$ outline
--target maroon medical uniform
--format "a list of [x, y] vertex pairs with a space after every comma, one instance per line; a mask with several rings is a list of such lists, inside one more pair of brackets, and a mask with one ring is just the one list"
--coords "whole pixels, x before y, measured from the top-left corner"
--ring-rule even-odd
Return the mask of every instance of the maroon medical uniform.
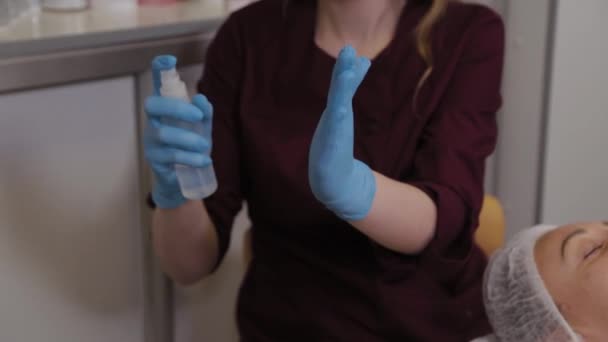
[[427, 67], [416, 51], [414, 31], [431, 1], [409, 0], [401, 15], [394, 39], [375, 59], [354, 100], [355, 156], [381, 174], [422, 189], [436, 203], [438, 218], [435, 237], [420, 255], [407, 255], [386, 249], [328, 211], [312, 196], [307, 177], [308, 152], [313, 134], [325, 105], [334, 59], [314, 44], [316, 1], [307, 0], [263, 0], [230, 15], [209, 48], [199, 90], [209, 98], [214, 107], [212, 155], [220, 190], [204, 201], [219, 235], [221, 257], [228, 247], [234, 218], [246, 200], [253, 228], [253, 258], [241, 287], [238, 302], [237, 319], [242, 341], [352, 341], [465, 341], [491, 331], [482, 304], [481, 285], [486, 259], [473, 240], [483, 197], [484, 160], [494, 150], [497, 138], [496, 113], [501, 103], [500, 89], [503, 61], [504, 29], [500, 16], [483, 6], [452, 2], [433, 32], [434, 70], [414, 100], [415, 88]]

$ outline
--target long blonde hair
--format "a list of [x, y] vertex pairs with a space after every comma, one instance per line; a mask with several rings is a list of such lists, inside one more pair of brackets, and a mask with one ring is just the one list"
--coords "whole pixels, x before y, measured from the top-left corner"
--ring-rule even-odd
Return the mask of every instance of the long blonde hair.
[[443, 15], [447, 7], [449, 0], [428, 0], [432, 2], [428, 10], [416, 28], [415, 36], [416, 42], [416, 46], [418, 53], [425, 63], [427, 68], [419, 80], [416, 89], [414, 96], [414, 104], [420, 90], [433, 71], [434, 65], [432, 46], [432, 33], [435, 26]]

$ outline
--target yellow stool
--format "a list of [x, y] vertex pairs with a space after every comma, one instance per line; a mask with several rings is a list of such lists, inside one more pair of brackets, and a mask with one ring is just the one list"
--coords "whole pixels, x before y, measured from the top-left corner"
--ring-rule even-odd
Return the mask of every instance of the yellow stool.
[[501, 204], [497, 198], [490, 195], [485, 195], [479, 219], [479, 226], [475, 234], [475, 241], [477, 243], [488, 257], [504, 244], [505, 236], [505, 218], [503, 209]]
[[[479, 219], [479, 226], [475, 234], [475, 241], [488, 257], [495, 251], [503, 245], [505, 237], [505, 219], [502, 206], [498, 199], [490, 195], [485, 195]], [[252, 258], [251, 240], [251, 231], [250, 229], [245, 233], [244, 240], [244, 259], [247, 264]]]

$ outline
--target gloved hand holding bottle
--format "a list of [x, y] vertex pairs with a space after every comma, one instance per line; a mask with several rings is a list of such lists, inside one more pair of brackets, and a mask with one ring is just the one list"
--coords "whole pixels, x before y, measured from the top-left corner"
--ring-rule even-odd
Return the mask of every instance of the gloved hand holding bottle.
[[373, 172], [366, 164], [354, 158], [353, 152], [354, 146], [354, 125], [352, 101], [354, 95], [370, 67], [370, 61], [363, 57], [357, 57], [354, 48], [348, 46], [340, 52], [333, 71], [326, 107], [314, 134], [309, 155], [309, 180], [312, 191], [316, 198], [339, 217], [348, 221], [356, 221], [365, 218], [371, 208], [376, 190], [376, 184]]
[[210, 195], [217, 186], [210, 156], [211, 140], [212, 107], [208, 100], [201, 94], [194, 95], [190, 104], [184, 85], [175, 71], [176, 59], [171, 56], [158, 56], [152, 63], [154, 94], [146, 99], [145, 110], [148, 119], [144, 135], [144, 154], [153, 172], [155, 180], [152, 196], [156, 205], [161, 208], [176, 208], [189, 199], [199, 199]]

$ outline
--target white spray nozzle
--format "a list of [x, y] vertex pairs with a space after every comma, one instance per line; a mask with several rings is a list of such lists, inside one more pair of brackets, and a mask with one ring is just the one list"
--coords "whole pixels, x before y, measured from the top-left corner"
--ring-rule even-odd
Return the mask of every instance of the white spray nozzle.
[[171, 69], [160, 71], [161, 81], [161, 87], [160, 92], [162, 96], [176, 98], [184, 100], [189, 101], [187, 89], [185, 83], [181, 79], [175, 68]]

